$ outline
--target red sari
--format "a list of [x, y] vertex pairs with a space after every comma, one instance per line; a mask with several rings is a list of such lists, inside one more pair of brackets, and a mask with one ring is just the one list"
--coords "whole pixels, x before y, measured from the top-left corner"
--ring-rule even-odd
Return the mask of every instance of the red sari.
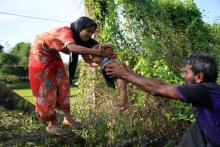
[[59, 52], [65, 51], [65, 48], [67, 44], [74, 42], [72, 32], [69, 27], [60, 27], [36, 36], [36, 38], [30, 50], [29, 63], [29, 77], [31, 89], [35, 99], [36, 103], [36, 110], [39, 114], [41, 120], [47, 122], [56, 120], [56, 114], [55, 109], [66, 111], [70, 111], [69, 92], [69, 84], [67, 76], [64, 65]]

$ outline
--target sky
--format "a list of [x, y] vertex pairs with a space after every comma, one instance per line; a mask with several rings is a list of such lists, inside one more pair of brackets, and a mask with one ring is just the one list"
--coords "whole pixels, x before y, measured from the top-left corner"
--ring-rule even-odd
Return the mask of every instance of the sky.
[[[6, 51], [15, 46], [19, 42], [27, 42], [32, 43], [36, 35], [56, 27], [65, 26], [69, 26], [71, 22], [72, 22], [81, 16], [85, 15], [84, 13], [83, 0], [0, 0], [0, 7], [1, 5], [0, 14], [0, 44], [3, 45]], [[220, 0], [194, 0], [197, 6], [200, 10], [202, 12], [203, 20], [208, 23], [211, 24], [217, 21], [220, 22]], [[19, 15], [29, 16], [49, 19], [65, 21], [66, 22], [59, 22], [46, 20], [36, 19], [21, 17], [11, 15], [1, 14], [4, 13], [11, 13]], [[64, 62], [68, 62], [68, 56], [62, 55]]]
[[220, 23], [220, 0], [194, 0], [194, 1], [202, 14], [203, 18], [202, 18], [204, 22], [211, 24], [216, 23]]
[[[71, 22], [75, 21], [79, 17], [84, 15], [83, 0], [0, 0], [0, 44], [4, 46], [4, 50], [6, 51], [15, 46], [19, 42], [27, 42], [32, 43], [36, 35], [56, 27], [65, 26], [69, 26]], [[34, 19], [9, 15], [2, 14], [1, 12], [5, 12], [10, 13], [21, 15], [37, 17], [64, 21], [66, 22], [47, 21], [49, 20]], [[64, 58], [64, 62], [68, 62], [68, 56], [63, 54], [62, 55], [63, 60]]]

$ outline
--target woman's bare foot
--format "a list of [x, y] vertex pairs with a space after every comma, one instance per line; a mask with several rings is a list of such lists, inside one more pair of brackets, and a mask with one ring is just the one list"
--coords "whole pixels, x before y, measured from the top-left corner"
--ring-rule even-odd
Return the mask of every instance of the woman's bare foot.
[[71, 118], [70, 114], [71, 113], [68, 112], [64, 113], [64, 116], [63, 125], [70, 127], [75, 127], [73, 126], [78, 127], [82, 124], [81, 123]]
[[65, 133], [62, 128], [61, 128], [57, 122], [58, 121], [53, 121], [55, 122], [49, 122], [47, 128], [46, 126], [46, 130], [49, 134], [61, 136], [61, 135], [65, 135]]
[[119, 108], [120, 106], [119, 111], [123, 111], [127, 109], [128, 107], [128, 102], [127, 101], [125, 102], [120, 102], [118, 105]]
[[64, 125], [69, 127], [73, 127], [76, 126], [77, 127], [81, 125], [81, 123], [77, 121], [73, 120], [75, 119], [69, 118], [64, 117], [63, 124]]

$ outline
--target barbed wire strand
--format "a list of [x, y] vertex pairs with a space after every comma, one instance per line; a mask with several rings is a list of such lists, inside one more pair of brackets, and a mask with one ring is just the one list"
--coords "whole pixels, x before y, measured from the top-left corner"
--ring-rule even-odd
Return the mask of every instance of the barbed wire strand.
[[62, 20], [52, 19], [40, 17], [32, 16], [25, 15], [14, 13], [0, 11], [0, 14], [4, 15], [8, 15], [20, 17], [28, 18], [41, 20], [50, 21], [57, 22], [61, 22], [72, 23], [70, 21], [66, 21]]
[[12, 64], [6, 64], [0, 63], [0, 67], [28, 67], [28, 65], [24, 65]]
[[[6, 64], [0, 63], [0, 67], [28, 67], [29, 65], [15, 64]], [[89, 65], [87, 64], [82, 64], [79, 66], [84, 66], [94, 68]], [[65, 64], [65, 63], [64, 62], [64, 64]]]
[[29, 79], [29, 77], [23, 76], [0, 76], [0, 80], [5, 80], [9, 79], [10, 81], [10, 79], [17, 80], [25, 80]]

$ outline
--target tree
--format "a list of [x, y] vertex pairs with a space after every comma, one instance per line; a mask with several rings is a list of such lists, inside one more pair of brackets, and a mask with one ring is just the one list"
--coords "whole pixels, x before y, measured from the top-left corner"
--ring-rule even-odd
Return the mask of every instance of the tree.
[[214, 41], [213, 46], [214, 51], [216, 54], [216, 56], [217, 54], [220, 60], [220, 49], [219, 51], [220, 47], [220, 23], [218, 24], [214, 24], [210, 26], [211, 32], [213, 39], [213, 43]]
[[[182, 67], [183, 60], [190, 54], [195, 51], [207, 51], [212, 52], [213, 40], [208, 25], [202, 21], [200, 12], [192, 0], [107, 0], [85, 0], [85, 6], [88, 15], [94, 19], [98, 24], [98, 32], [95, 36], [98, 41], [103, 42], [109, 42], [113, 43], [117, 53], [119, 54], [119, 58], [129, 64], [130, 68], [134, 71], [147, 77], [153, 77], [165, 80], [170, 83], [181, 83], [179, 67]], [[156, 99], [136, 89], [136, 87], [129, 85], [130, 101], [133, 109], [128, 111], [129, 115], [125, 117], [125, 120], [119, 120], [113, 119], [114, 121], [109, 120], [107, 124], [121, 124], [120, 129], [116, 128], [112, 125], [108, 125], [108, 128], [113, 128], [114, 131], [111, 131], [112, 136], [107, 139], [110, 143], [127, 138], [126, 135], [134, 136], [143, 134], [149, 130], [155, 130], [160, 134], [173, 134], [167, 136], [168, 140], [177, 140], [181, 130], [170, 131], [170, 127], [174, 128], [178, 128], [179, 123], [188, 120], [193, 120], [192, 111], [190, 111], [190, 106], [181, 105], [177, 103], [167, 103], [160, 99]], [[93, 84], [96, 98], [96, 104], [100, 104], [100, 108], [103, 103], [107, 109], [109, 104], [102, 100], [115, 97], [115, 93], [109, 90], [106, 86], [98, 71], [94, 73], [97, 75], [88, 74], [88, 69], [81, 69], [79, 85], [82, 92], [80, 96], [85, 97], [87, 86]], [[101, 135], [94, 137], [97, 134], [92, 133], [91, 137], [100, 138]], [[108, 137], [109, 131], [102, 136]], [[118, 135], [124, 131], [124, 135]], [[174, 107], [176, 111], [171, 112]], [[165, 143], [167, 141], [161, 140]], [[167, 142], [171, 146], [176, 146], [170, 144]], [[92, 95], [89, 91], [88, 94]], [[109, 108], [107, 111], [111, 111]], [[147, 124], [151, 124], [149, 127]], [[143, 146], [139, 144], [138, 146]]]
[[137, 64], [140, 56], [150, 61], [158, 60], [162, 59], [166, 61], [169, 67], [177, 73], [178, 73], [177, 69], [182, 66], [181, 61], [187, 57], [191, 52], [198, 51], [203, 51], [212, 52], [213, 40], [208, 26], [202, 21], [201, 13], [192, 0], [187, 0], [183, 1], [179, 0], [138, 0], [134, 1], [126, 0], [115, 0], [105, 1], [101, 0], [97, 1], [93, 0], [87, 0], [85, 3], [87, 7], [89, 15], [93, 17], [98, 22], [99, 30], [97, 37], [100, 40], [114, 43], [117, 50], [123, 57], [131, 63], [131, 66]]
[[0, 73], [3, 75], [14, 75], [19, 74], [19, 71], [14, 70], [14, 68], [13, 67], [9, 67], [9, 65], [12, 66], [17, 64], [18, 62], [18, 58], [17, 56], [6, 53], [2, 52], [4, 53], [0, 53], [0, 66], [1, 64], [0, 69]]
[[26, 65], [28, 64], [29, 51], [31, 46], [30, 43], [19, 42], [21, 43], [17, 43], [12, 49], [9, 53], [18, 57], [18, 61], [17, 64]]
[[4, 47], [1, 45], [0, 46], [0, 52], [3, 52]]
[[5, 52], [0, 53], [0, 62], [1, 66], [0, 69], [0, 73], [3, 75], [21, 77], [27, 77], [28, 73], [28, 59], [30, 47], [30, 43], [28, 43], [20, 42], [15, 45], [9, 53], [3, 53]]

